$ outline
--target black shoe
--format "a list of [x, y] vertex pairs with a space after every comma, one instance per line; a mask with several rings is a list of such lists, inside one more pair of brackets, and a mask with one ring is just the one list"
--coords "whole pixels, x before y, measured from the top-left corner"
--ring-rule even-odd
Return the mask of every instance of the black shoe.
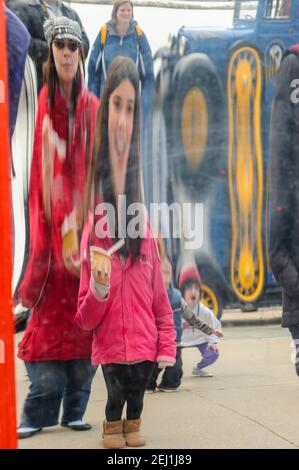
[[17, 429], [17, 435], [18, 439], [23, 439], [31, 437], [42, 430], [42, 428], [40, 428], [38, 429], [33, 431], [23, 432], [19, 432]]
[[93, 427], [90, 424], [86, 423], [70, 425], [69, 424], [65, 422], [61, 422], [61, 426], [69, 428], [76, 431], [84, 431], [89, 430]]

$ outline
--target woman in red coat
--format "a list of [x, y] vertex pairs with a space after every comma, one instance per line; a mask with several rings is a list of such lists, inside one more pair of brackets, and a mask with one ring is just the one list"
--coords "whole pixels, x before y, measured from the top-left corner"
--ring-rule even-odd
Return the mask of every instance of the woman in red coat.
[[78, 294], [80, 269], [79, 242], [82, 220], [82, 201], [90, 159], [98, 104], [97, 99], [84, 88], [82, 41], [82, 32], [78, 23], [65, 17], [51, 18], [43, 25], [50, 49], [50, 55], [46, 66], [45, 83], [39, 96], [30, 183], [30, 252], [26, 272], [18, 293], [23, 305], [32, 309], [32, 317], [19, 347], [18, 356], [24, 360], [31, 383], [29, 393], [25, 401], [19, 432], [19, 438], [30, 437], [44, 427], [55, 426], [58, 422], [60, 406], [63, 398], [63, 415], [61, 424], [76, 430], [90, 429], [90, 425], [82, 421], [89, 397], [94, 369], [90, 362], [92, 334], [79, 329], [74, 322]]

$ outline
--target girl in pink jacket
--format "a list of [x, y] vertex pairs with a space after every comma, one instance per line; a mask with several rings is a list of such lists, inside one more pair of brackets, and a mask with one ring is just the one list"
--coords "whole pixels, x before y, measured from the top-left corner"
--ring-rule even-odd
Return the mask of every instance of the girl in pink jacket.
[[[162, 276], [156, 243], [140, 210], [138, 224], [132, 215], [142, 206], [139, 150], [140, 130], [140, 110], [139, 79], [135, 65], [129, 58], [117, 57], [110, 66], [97, 119], [92, 165], [86, 200], [96, 215], [93, 221], [85, 225], [81, 246], [81, 275], [76, 322], [83, 330], [93, 331], [92, 362], [95, 366], [101, 363], [107, 389], [106, 419], [103, 424], [103, 440], [105, 448], [119, 448], [127, 446], [143, 446], [146, 440], [139, 434], [145, 388], [155, 362], [161, 367], [174, 366], [176, 353], [175, 332], [172, 313]], [[121, 238], [125, 243], [117, 253], [109, 254], [109, 249]], [[122, 412], [126, 402], [126, 420], [122, 421]], [[96, 206], [97, 201], [103, 202]]]

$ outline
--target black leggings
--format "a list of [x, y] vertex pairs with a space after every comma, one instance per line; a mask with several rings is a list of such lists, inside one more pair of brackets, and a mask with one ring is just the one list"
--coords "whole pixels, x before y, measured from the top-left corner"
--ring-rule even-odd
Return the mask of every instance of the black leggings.
[[107, 403], [105, 411], [107, 421], [117, 421], [121, 419], [124, 405], [127, 401], [127, 419], [138, 419], [141, 415], [143, 407], [143, 402], [144, 394], [147, 382], [153, 370], [154, 363], [149, 361], [144, 361], [139, 363], [131, 365], [124, 364], [116, 364], [102, 365], [103, 374], [106, 384], [108, 395]]

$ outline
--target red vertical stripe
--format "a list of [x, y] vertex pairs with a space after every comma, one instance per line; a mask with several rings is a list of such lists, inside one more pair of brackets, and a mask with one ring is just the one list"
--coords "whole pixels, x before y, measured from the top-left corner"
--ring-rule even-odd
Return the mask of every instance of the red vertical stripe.
[[16, 435], [16, 417], [14, 353], [13, 336], [14, 332], [13, 325], [11, 294], [12, 264], [12, 255], [11, 246], [12, 242], [11, 225], [11, 207], [10, 162], [8, 128], [8, 97], [7, 74], [6, 39], [6, 32], [4, 10], [4, 2], [0, 0], [0, 448], [16, 448], [17, 444]]

